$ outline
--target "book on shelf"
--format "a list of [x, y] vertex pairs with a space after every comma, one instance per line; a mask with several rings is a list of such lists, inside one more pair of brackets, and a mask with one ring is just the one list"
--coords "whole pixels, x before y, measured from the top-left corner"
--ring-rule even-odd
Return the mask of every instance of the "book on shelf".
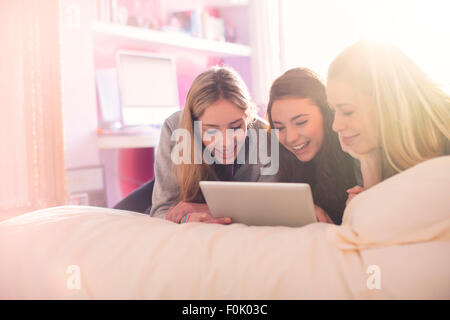
[[111, 22], [113, 23], [117, 23], [119, 22], [118, 15], [119, 17], [118, 4], [118, 0], [111, 0]]
[[95, 11], [95, 17], [97, 21], [104, 22], [111, 22], [111, 1], [109, 0], [96, 0]]
[[210, 15], [207, 11], [197, 9], [195, 10], [191, 10], [175, 12], [171, 13], [168, 20], [168, 26], [164, 30], [180, 31], [183, 32], [188, 33], [193, 36], [210, 40], [221, 41], [225, 41], [226, 36], [225, 21], [221, 18]]
[[191, 29], [190, 31], [192, 35], [196, 37], [203, 38], [204, 36], [203, 20], [202, 15], [202, 10], [201, 10], [197, 8], [197, 9], [192, 10], [191, 15]]
[[209, 15], [207, 12], [204, 12], [203, 17], [203, 30], [204, 38], [209, 40], [220, 41], [225, 41], [225, 23], [223, 19]]
[[128, 17], [128, 11], [122, 2], [118, 0], [95, 0], [94, 11], [94, 16], [96, 21], [108, 23], [116, 23], [125, 24]]
[[[176, 31], [186, 33], [196, 37], [216, 41], [228, 41], [233, 42], [235, 39], [235, 30], [230, 21], [224, 21], [219, 15], [217, 10], [209, 8], [197, 8], [189, 10], [171, 12], [168, 17], [164, 26], [157, 21], [164, 20], [155, 13], [160, 12], [159, 6], [153, 2], [141, 7], [146, 9], [139, 12], [133, 12], [131, 2], [118, 0], [96, 0], [95, 15], [97, 21], [101, 22], [125, 25], [130, 25], [138, 27], [147, 27], [159, 29], [163, 31]], [[154, 8], [153, 17], [148, 11], [152, 8]]]

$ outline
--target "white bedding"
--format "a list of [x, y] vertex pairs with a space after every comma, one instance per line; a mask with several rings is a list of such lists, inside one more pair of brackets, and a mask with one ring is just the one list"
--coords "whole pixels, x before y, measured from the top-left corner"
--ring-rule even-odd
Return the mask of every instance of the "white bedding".
[[[238, 224], [227, 226], [193, 223], [180, 225], [135, 213], [102, 208], [66, 206], [37, 211], [0, 222], [0, 299], [292, 299], [429, 298], [450, 299], [450, 156], [428, 161], [389, 179], [356, 197], [346, 209], [342, 226], [317, 223], [300, 228], [268, 227], [250, 227]], [[378, 266], [381, 289], [369, 289], [367, 268], [372, 265]], [[76, 274], [72, 270], [79, 270], [80, 288], [76, 288]]]

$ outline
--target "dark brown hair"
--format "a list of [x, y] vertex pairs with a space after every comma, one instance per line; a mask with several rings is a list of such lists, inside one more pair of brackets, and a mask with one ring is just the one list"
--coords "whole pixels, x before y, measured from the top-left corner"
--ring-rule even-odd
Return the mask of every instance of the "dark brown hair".
[[335, 223], [341, 223], [344, 208], [347, 197], [346, 190], [356, 184], [352, 158], [341, 149], [337, 134], [332, 130], [333, 114], [327, 103], [325, 87], [318, 75], [306, 68], [295, 68], [287, 71], [273, 82], [270, 91], [270, 96], [267, 111], [270, 127], [274, 129], [271, 112], [274, 101], [285, 98], [292, 97], [304, 99], [309, 99], [317, 105], [323, 118], [323, 134], [324, 138], [322, 146], [317, 155], [310, 161], [306, 163], [300, 161], [290, 152], [282, 146], [280, 152], [280, 168], [279, 179], [284, 182], [305, 182], [311, 185], [314, 200], [315, 204], [324, 209]]

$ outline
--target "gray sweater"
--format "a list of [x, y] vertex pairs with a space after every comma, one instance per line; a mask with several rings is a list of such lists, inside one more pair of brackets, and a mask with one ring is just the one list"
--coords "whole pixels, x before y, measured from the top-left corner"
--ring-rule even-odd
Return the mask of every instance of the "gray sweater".
[[[182, 111], [178, 111], [166, 119], [161, 130], [160, 141], [157, 149], [156, 158], [154, 169], [155, 175], [155, 181], [152, 198], [152, 207], [150, 213], [151, 217], [165, 218], [166, 213], [169, 208], [174, 206], [179, 202], [180, 190], [175, 174], [175, 167], [171, 160], [171, 152], [177, 141], [171, 141], [171, 137], [174, 130], [178, 129]], [[241, 165], [234, 174], [232, 178], [233, 181], [259, 181], [261, 164], [250, 164], [246, 163]], [[262, 128], [263, 124], [261, 120], [256, 123], [255, 128]]]

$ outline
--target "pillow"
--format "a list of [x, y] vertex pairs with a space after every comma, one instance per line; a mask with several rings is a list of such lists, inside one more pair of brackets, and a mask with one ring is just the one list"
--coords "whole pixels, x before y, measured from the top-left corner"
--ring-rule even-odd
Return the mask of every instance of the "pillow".
[[355, 245], [360, 248], [394, 245], [430, 241], [437, 239], [450, 240], [450, 156], [446, 156], [428, 160], [390, 178], [359, 194], [351, 201], [344, 212], [342, 228], [340, 234], [344, 240], [343, 245]]

